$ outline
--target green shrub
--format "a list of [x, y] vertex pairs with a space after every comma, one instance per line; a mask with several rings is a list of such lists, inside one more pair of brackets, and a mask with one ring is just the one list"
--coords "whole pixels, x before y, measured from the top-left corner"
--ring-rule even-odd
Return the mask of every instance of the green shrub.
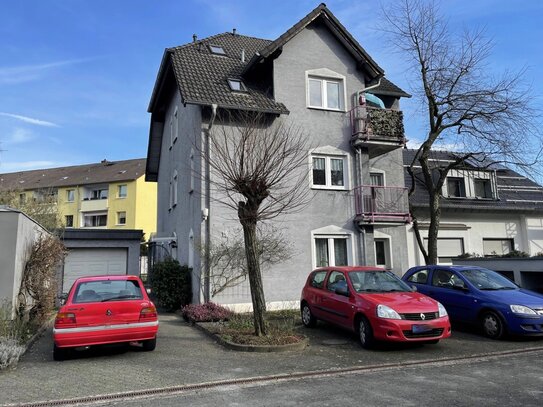
[[191, 280], [191, 270], [186, 266], [181, 266], [177, 260], [169, 259], [155, 264], [149, 274], [149, 280], [152, 294], [158, 306], [168, 311], [174, 311], [189, 303], [192, 297]]

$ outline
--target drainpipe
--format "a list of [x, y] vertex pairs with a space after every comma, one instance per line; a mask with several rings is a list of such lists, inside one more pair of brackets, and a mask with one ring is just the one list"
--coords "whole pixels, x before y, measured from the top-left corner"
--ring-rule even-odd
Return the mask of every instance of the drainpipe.
[[377, 82], [376, 84], [368, 86], [363, 89], [356, 92], [355, 97], [354, 106], [356, 107], [359, 103], [359, 98], [360, 94], [367, 91], [378, 87], [379, 86], [380, 86], [381, 81], [381, 77], [380, 77]]
[[210, 198], [210, 167], [209, 163], [210, 147], [210, 134], [217, 112], [217, 104], [211, 104], [211, 117], [207, 129], [205, 129], [205, 158], [205, 206], [204, 210], [208, 210], [204, 218], [205, 226], [205, 238], [204, 283], [204, 302], [210, 302], [210, 246], [211, 242], [210, 233], [210, 220], [209, 211], [211, 199]]

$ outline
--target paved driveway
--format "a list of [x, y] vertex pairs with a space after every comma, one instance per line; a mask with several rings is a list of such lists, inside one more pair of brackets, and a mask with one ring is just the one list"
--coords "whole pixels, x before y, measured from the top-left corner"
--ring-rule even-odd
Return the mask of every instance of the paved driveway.
[[450, 339], [444, 340], [437, 345], [383, 346], [373, 351], [362, 350], [353, 335], [322, 323], [315, 329], [300, 328], [310, 337], [310, 346], [302, 352], [270, 353], [242, 353], [222, 348], [198, 330], [185, 323], [175, 314], [162, 315], [157, 347], [154, 352], [142, 352], [121, 347], [90, 350], [71, 360], [55, 363], [52, 359], [52, 347], [51, 332], [47, 332], [22, 359], [16, 369], [0, 373], [0, 403], [5, 404], [71, 398], [216, 381], [220, 380], [300, 372], [395, 363], [409, 363], [413, 362], [533, 348], [543, 349], [543, 340], [513, 341], [494, 341], [466, 332], [455, 331]]

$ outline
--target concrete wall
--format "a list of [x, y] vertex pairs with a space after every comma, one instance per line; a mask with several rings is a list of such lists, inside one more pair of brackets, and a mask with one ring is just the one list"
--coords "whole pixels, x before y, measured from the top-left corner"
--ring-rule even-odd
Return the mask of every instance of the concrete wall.
[[43, 228], [25, 215], [14, 210], [4, 209], [0, 209], [0, 303], [6, 301], [13, 306], [16, 302], [21, 282], [22, 274], [29, 248], [36, 239], [43, 233], [47, 233]]

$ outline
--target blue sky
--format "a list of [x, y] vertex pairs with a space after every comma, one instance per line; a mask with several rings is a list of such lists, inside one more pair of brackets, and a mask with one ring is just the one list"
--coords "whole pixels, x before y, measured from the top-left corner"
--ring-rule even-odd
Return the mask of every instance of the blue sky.
[[[147, 106], [164, 48], [191, 42], [194, 32], [201, 38], [235, 28], [241, 34], [270, 39], [276, 38], [319, 4], [315, 1], [300, 0], [250, 1], [216, 0], [24, 0], [18, 1], [0, 0], [0, 151], [0, 173], [94, 162], [104, 159], [117, 160], [146, 157], [149, 116]], [[543, 107], [543, 2], [536, 0], [517, 3], [503, 0], [450, 0], [442, 2], [442, 9], [456, 29], [485, 27], [488, 35], [494, 39], [495, 46], [489, 67], [497, 72], [527, 68], [526, 81], [531, 84], [537, 97], [533, 102]], [[375, 0], [330, 0], [326, 4], [361, 44], [385, 70], [388, 78], [406, 90], [410, 89], [401, 58], [383, 46], [383, 35], [377, 30], [379, 2]], [[401, 107], [404, 111], [408, 138], [415, 141], [420, 138], [422, 122], [412, 100], [404, 100]], [[394, 0], [384, 0], [385, 7], [393, 5]]]

